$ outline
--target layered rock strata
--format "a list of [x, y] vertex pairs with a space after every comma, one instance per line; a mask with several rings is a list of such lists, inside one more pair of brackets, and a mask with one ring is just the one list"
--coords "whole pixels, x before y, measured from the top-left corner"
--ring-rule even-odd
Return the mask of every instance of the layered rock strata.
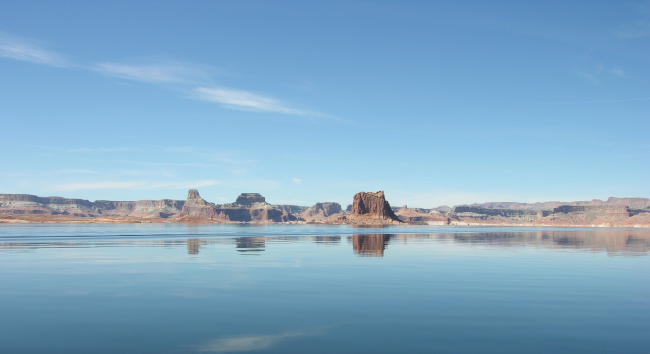
[[394, 214], [402, 221], [412, 223], [416, 222], [425, 223], [431, 225], [445, 225], [450, 224], [451, 220], [448, 216], [444, 215], [436, 209], [430, 209], [412, 208], [410, 209], [405, 205]]
[[100, 200], [93, 202], [87, 200], [56, 197], [39, 197], [34, 195], [20, 194], [0, 194], [0, 214], [26, 214], [57, 215], [81, 217], [100, 217], [104, 216], [119, 217], [158, 218], [165, 218], [180, 212], [185, 201], [171, 200], [167, 199], [159, 200], [121, 201], [108, 201]]
[[340, 203], [328, 202], [323, 203], [317, 203], [311, 207], [306, 210], [301, 216], [305, 221], [313, 222], [316, 221], [322, 221], [328, 219], [337, 218], [343, 216], [347, 214], [342, 209]]
[[614, 205], [587, 206], [579, 205], [561, 205], [551, 210], [515, 209], [482, 208], [474, 206], [457, 206], [448, 214], [451, 224], [495, 224], [506, 225], [510, 224], [552, 226], [599, 226], [603, 227], [616, 226], [632, 226], [645, 227], [650, 226], [650, 209], [632, 209], [626, 206]]
[[235, 203], [241, 205], [250, 206], [257, 203], [261, 203], [266, 204], [266, 202], [265, 198], [258, 193], [243, 193], [237, 198]]
[[554, 201], [539, 203], [496, 202], [492, 202], [479, 204], [473, 204], [469, 206], [489, 209], [519, 209], [542, 210], [546, 210], [550, 211], [562, 205], [577, 206], [626, 206], [632, 209], [650, 209], [650, 199], [646, 198], [624, 198], [610, 197], [606, 202], [598, 199], [594, 199], [590, 201], [584, 201], [564, 202]]
[[188, 197], [182, 210], [176, 217], [195, 216], [223, 222], [278, 222], [297, 221], [298, 218], [284, 210], [275, 207], [265, 202], [264, 196], [254, 193], [245, 193], [239, 196], [236, 203], [218, 205], [207, 202], [200, 197], [197, 190], [189, 190]]
[[402, 223], [395, 214], [386, 199], [383, 190], [375, 193], [369, 192], [360, 192], [355, 195], [349, 216], [343, 216], [336, 220], [335, 223], [364, 224], [398, 224]]

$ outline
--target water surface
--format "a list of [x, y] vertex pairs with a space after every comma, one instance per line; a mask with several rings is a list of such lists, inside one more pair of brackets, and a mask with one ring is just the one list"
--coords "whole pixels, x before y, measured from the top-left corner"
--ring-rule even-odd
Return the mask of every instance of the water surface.
[[650, 230], [417, 227], [354, 228], [349, 226], [153, 225], [1, 225], [0, 230], [0, 353], [243, 353], [551, 353], [648, 353], [650, 345]]

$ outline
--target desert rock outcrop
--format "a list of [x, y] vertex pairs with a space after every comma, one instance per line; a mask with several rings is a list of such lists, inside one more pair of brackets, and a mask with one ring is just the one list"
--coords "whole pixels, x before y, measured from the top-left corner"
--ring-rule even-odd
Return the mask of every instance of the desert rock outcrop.
[[322, 203], [317, 203], [311, 207], [306, 210], [301, 216], [304, 220], [309, 221], [322, 221], [328, 218], [335, 217], [343, 216], [344, 214], [339, 203], [329, 202]]
[[354, 197], [353, 203], [350, 214], [347, 218], [351, 223], [383, 223], [387, 224], [396, 223], [401, 223], [386, 200], [383, 191], [380, 191], [375, 193], [369, 192], [359, 192]]
[[182, 201], [165, 199], [161, 200], [117, 201], [110, 201], [100, 200], [93, 202], [81, 199], [73, 199], [58, 197], [39, 197], [34, 195], [20, 194], [0, 194], [0, 214], [15, 214], [58, 215], [80, 217], [101, 217], [105, 216], [116, 217], [155, 218], [165, 218], [180, 212], [184, 202]]
[[265, 198], [258, 193], [243, 193], [237, 198], [235, 203], [241, 205], [250, 206], [257, 203], [262, 203], [266, 204], [266, 202]]

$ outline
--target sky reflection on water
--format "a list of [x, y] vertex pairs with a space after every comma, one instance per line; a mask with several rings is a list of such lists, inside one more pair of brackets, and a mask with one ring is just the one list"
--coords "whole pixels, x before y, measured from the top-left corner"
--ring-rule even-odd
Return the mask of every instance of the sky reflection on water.
[[151, 353], [249, 352], [280, 353], [329, 353], [336, 352], [381, 353], [410, 352], [499, 353], [648, 352], [650, 327], [650, 230], [455, 228], [390, 228], [372, 229], [301, 227], [231, 227], [36, 226], [0, 227], [0, 348], [10, 353], [103, 353], [126, 352]]

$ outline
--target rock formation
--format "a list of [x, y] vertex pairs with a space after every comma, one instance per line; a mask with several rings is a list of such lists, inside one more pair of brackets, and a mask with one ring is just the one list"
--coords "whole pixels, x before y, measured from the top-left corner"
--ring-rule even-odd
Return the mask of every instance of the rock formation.
[[264, 203], [266, 204], [265, 198], [258, 193], [243, 193], [237, 198], [235, 203], [241, 205], [250, 206], [257, 203]]
[[467, 221], [471, 220], [476, 221], [480, 220], [489, 223], [501, 223], [506, 222], [523, 223], [536, 221], [550, 214], [550, 212], [539, 211], [535, 210], [502, 209], [491, 209], [472, 206], [456, 206], [451, 212], [447, 214], [450, 218]]
[[240, 195], [235, 203], [219, 205], [207, 202], [200, 197], [197, 190], [189, 190], [188, 197], [182, 210], [176, 217], [193, 216], [223, 222], [279, 222], [298, 221], [297, 217], [280, 208], [277, 208], [265, 202], [265, 198], [257, 193], [244, 193]]
[[156, 218], [166, 218], [180, 212], [184, 202], [182, 201], [165, 199], [161, 200], [117, 201], [108, 201], [100, 200], [93, 202], [87, 200], [56, 197], [39, 197], [34, 195], [18, 194], [0, 194], [0, 214], [24, 214], [57, 215], [81, 217], [100, 217], [104, 216], [117, 217]]
[[194, 189], [190, 189], [186, 200], [180, 213], [174, 216], [178, 217], [191, 216], [208, 219], [224, 221], [228, 220], [224, 214], [217, 212], [215, 204], [209, 203], [200, 197], [198, 190]]
[[305, 211], [306, 211], [310, 208], [306, 206], [288, 205], [275, 205], [273, 206], [277, 208], [288, 214], [291, 214], [297, 217], [301, 217]]
[[530, 203], [502, 202], [493, 202], [478, 204], [473, 204], [469, 206], [490, 209], [518, 209], [541, 210], [546, 210], [550, 211], [562, 205], [577, 206], [626, 206], [632, 209], [650, 209], [650, 199], [644, 198], [622, 198], [610, 197], [606, 202], [598, 199], [594, 199], [590, 201], [584, 201], [564, 202], [554, 201], [539, 203]]
[[344, 214], [339, 203], [329, 202], [323, 203], [317, 203], [311, 207], [306, 210], [301, 216], [304, 220], [309, 221], [322, 221], [328, 218], [335, 217], [333, 218], [339, 217], [344, 215]]
[[385, 199], [383, 192], [371, 193], [362, 192], [355, 195], [353, 204], [348, 206], [350, 213], [349, 217], [338, 203], [318, 203], [311, 207], [288, 205], [270, 205], [260, 193], [242, 193], [235, 203], [219, 205], [205, 201], [196, 189], [188, 190], [187, 200], [183, 200], [95, 201], [57, 197], [41, 197], [25, 194], [0, 194], [0, 223], [43, 222], [181, 222], [185, 223], [244, 222], [262, 223], [271, 222], [311, 222], [333, 224], [359, 224], [384, 225], [402, 222], [438, 225], [442, 224], [463, 225], [514, 225], [553, 226], [650, 227], [650, 198], [620, 198], [610, 197], [607, 201], [597, 200], [565, 203], [557, 202], [536, 203], [532, 204], [503, 202], [455, 206], [452, 210], [445, 206], [431, 209], [399, 207], [393, 209]]
[[385, 199], [383, 190], [375, 193], [369, 192], [359, 192], [354, 197], [350, 215], [353, 216], [368, 216], [380, 219], [388, 219], [393, 220], [397, 219], [389, 204]]
[[417, 208], [409, 209], [406, 205], [394, 214], [402, 221], [410, 223], [423, 223], [431, 225], [446, 225], [450, 223], [450, 218], [444, 215], [438, 211], [434, 209], [423, 209]]
[[482, 208], [474, 206], [457, 206], [448, 214], [452, 224], [487, 224], [510, 225], [514, 224], [525, 225], [554, 226], [624, 226], [636, 226], [647, 225], [650, 220], [650, 209], [632, 209], [625, 206], [615, 205], [593, 205], [589, 206], [579, 205], [561, 205], [551, 210], [515, 209], [498, 209]]
[[563, 205], [556, 208], [546, 217], [539, 220], [539, 223], [562, 224], [569, 224], [606, 225], [623, 221], [638, 213], [624, 206], [581, 206]]
[[384, 224], [401, 223], [401, 222], [395, 214], [386, 200], [383, 191], [380, 191], [375, 193], [369, 192], [359, 192], [354, 197], [353, 203], [350, 214], [347, 218], [351, 223], [380, 223]]

